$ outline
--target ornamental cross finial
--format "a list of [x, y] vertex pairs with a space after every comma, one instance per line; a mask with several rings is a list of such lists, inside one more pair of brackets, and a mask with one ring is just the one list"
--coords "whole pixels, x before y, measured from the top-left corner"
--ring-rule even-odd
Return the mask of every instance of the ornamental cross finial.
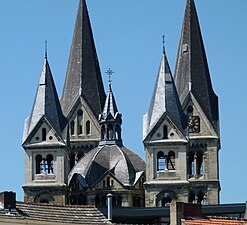
[[109, 68], [105, 73], [108, 75], [108, 82], [110, 86], [112, 81], [111, 79], [112, 75], [114, 72], [115, 71], [113, 71]]
[[45, 44], [45, 59], [47, 59], [47, 50], [48, 52], [47, 48], [48, 42], [46, 39]]
[[165, 53], [165, 35], [162, 35], [162, 37], [163, 41], [162, 39], [163, 45], [163, 53]]

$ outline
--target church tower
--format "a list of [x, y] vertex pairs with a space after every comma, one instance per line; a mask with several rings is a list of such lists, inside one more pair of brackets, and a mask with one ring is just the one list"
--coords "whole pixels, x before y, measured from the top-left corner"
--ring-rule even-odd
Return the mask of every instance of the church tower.
[[31, 203], [48, 203], [65, 204], [67, 201], [66, 197], [67, 193], [67, 177], [69, 170], [68, 162], [69, 152], [62, 133], [66, 125], [66, 119], [63, 115], [50, 68], [47, 57], [45, 57], [44, 63], [32, 111], [29, 117], [26, 119], [23, 136], [23, 146], [25, 150], [25, 184], [23, 185], [24, 193], [24, 201]]
[[184, 113], [188, 115], [189, 131], [189, 144], [187, 154], [187, 175], [190, 186], [190, 193], [188, 201], [209, 204], [218, 204], [220, 187], [219, 178], [218, 152], [220, 148], [220, 135], [219, 126], [218, 103], [218, 98], [213, 89], [212, 85], [205, 51], [201, 32], [195, 5], [194, 0], [187, 0], [179, 46], [178, 51], [175, 73], [175, 82]]
[[164, 206], [174, 200], [186, 202], [188, 197], [188, 184], [186, 171], [187, 169], [186, 161], [187, 143], [187, 118], [182, 109], [174, 82], [170, 69], [166, 55], [165, 50], [163, 50], [161, 62], [148, 113], [144, 116], [143, 135], [143, 141], [146, 153], [146, 176], [145, 191], [146, 207], [157, 206]]
[[61, 100], [61, 104], [62, 110], [68, 121], [70, 145], [72, 152], [72, 156], [70, 160], [71, 164], [71, 168], [83, 155], [91, 149], [97, 146], [100, 140], [100, 126], [97, 119], [103, 108], [105, 100], [105, 94], [100, 69], [92, 32], [89, 16], [85, 0], [80, 0], [75, 26], [70, 54], [65, 82]]

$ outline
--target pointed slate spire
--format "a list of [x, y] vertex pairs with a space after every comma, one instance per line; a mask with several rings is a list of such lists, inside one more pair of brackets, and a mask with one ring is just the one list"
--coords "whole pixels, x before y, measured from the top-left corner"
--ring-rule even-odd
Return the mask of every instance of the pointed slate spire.
[[110, 114], [112, 117], [116, 117], [115, 116], [118, 112], [117, 106], [115, 100], [111, 87], [111, 85], [109, 82], [109, 89], [106, 99], [103, 111], [103, 114], [102, 114], [105, 120]]
[[42, 71], [33, 106], [31, 114], [29, 118], [26, 122], [25, 129], [26, 134], [23, 136], [25, 140], [38, 123], [42, 117], [45, 117], [53, 127], [60, 136], [64, 128], [66, 123], [66, 119], [63, 115], [54, 82], [48, 61], [47, 57], [46, 55], [44, 62]]
[[145, 118], [144, 125], [144, 139], [157, 123], [164, 113], [166, 113], [172, 121], [177, 127], [181, 133], [185, 134], [186, 125], [187, 121], [182, 109], [177, 92], [172, 75], [170, 69], [168, 61], [164, 49], [163, 52], [160, 66], [151, 101], [148, 113]]
[[74, 31], [67, 71], [61, 102], [62, 109], [66, 116], [76, 100], [80, 95], [84, 99], [96, 117], [101, 113], [104, 104], [105, 98], [105, 94], [101, 75], [96, 51], [90, 21], [86, 4], [85, 0], [80, 0]]
[[189, 93], [192, 93], [200, 105], [204, 112], [207, 117], [212, 124], [216, 129], [218, 126], [218, 96], [214, 93], [212, 85], [205, 51], [201, 32], [197, 14], [195, 5], [194, 0], [187, 0], [180, 40], [177, 58], [175, 73], [175, 83], [177, 88], [181, 103], [183, 103]]
[[109, 82], [109, 88], [104, 107], [103, 111], [100, 115], [99, 118], [99, 122], [101, 126], [101, 140], [99, 144], [100, 145], [107, 145], [105, 144], [111, 145], [115, 144], [121, 146], [122, 146], [121, 132], [122, 116], [118, 111], [115, 99], [112, 90], [111, 86], [111, 82]]

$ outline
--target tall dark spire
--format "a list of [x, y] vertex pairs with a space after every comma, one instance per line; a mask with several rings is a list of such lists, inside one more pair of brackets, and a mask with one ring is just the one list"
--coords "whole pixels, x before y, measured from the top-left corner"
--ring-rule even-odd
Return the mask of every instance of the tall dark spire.
[[74, 31], [72, 43], [64, 88], [61, 100], [62, 109], [65, 114], [66, 115], [72, 107], [76, 100], [81, 96], [86, 102], [96, 117], [101, 113], [104, 104], [105, 98], [105, 94], [101, 75], [96, 51], [90, 21], [86, 4], [85, 0], [80, 0]]
[[[109, 87], [103, 110], [99, 117], [99, 122], [101, 126], [101, 138], [100, 145], [111, 145], [115, 144], [121, 146], [122, 146], [121, 129], [122, 120], [122, 116], [118, 111], [117, 106], [112, 90], [110, 78], [109, 79]], [[108, 69], [107, 74], [110, 74], [108, 73], [110, 70], [112, 75], [112, 70]]]
[[144, 133], [144, 140], [150, 132], [158, 122], [161, 117], [166, 113], [167, 115], [172, 121], [180, 131], [182, 134], [186, 135], [186, 131], [187, 123], [186, 117], [183, 112], [182, 109], [174, 82], [170, 69], [169, 64], [164, 50], [163, 48], [163, 52], [160, 66], [153, 93], [151, 102], [149, 108], [149, 110], [145, 117], [143, 135]]
[[175, 83], [177, 88], [181, 103], [183, 104], [187, 96], [191, 93], [193, 94], [208, 119], [217, 130], [218, 128], [218, 97], [214, 92], [212, 86], [206, 55], [199, 23], [195, 5], [194, 0], [187, 0], [187, 2], [184, 16], [180, 40], [175, 71]]
[[48, 61], [47, 56], [45, 58], [42, 71], [33, 106], [31, 114], [28, 120], [26, 121], [24, 135], [24, 140], [29, 135], [38, 123], [43, 116], [52, 126], [56, 130], [57, 134], [61, 135], [61, 133], [64, 128], [66, 123], [66, 119], [63, 115], [60, 105], [59, 99], [57, 93], [52, 75]]

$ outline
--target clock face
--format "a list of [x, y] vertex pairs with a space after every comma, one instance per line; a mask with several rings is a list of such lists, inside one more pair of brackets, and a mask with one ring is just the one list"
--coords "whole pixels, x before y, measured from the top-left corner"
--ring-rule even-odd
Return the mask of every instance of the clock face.
[[189, 119], [188, 123], [189, 125], [189, 132], [192, 133], [199, 133], [200, 131], [200, 120], [199, 116], [190, 116]]

